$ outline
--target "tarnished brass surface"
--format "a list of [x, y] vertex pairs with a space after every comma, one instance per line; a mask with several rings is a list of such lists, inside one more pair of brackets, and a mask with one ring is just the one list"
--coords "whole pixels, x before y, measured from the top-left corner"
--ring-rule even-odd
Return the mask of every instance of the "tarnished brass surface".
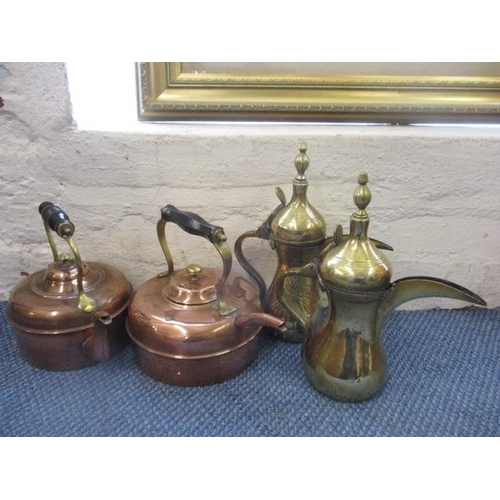
[[[162, 211], [162, 217], [157, 226], [157, 234], [168, 264], [169, 270], [145, 282], [135, 293], [128, 308], [127, 331], [136, 346], [139, 365], [143, 371], [155, 379], [170, 384], [188, 386], [218, 383], [243, 371], [253, 360], [257, 352], [258, 334], [264, 324], [274, 328], [283, 328], [283, 320], [263, 313], [258, 288], [242, 277], [231, 272], [232, 257], [222, 228], [208, 223], [195, 214], [178, 210], [168, 204]], [[165, 236], [165, 222], [173, 222], [189, 233], [204, 237], [213, 243], [223, 260], [222, 270], [191, 264], [186, 268], [174, 272], [174, 265]]]
[[297, 175], [293, 182], [293, 193], [290, 202], [276, 214], [271, 223], [271, 232], [273, 239], [277, 242], [281, 242], [290, 245], [306, 245], [323, 243], [326, 232], [326, 223], [322, 215], [312, 206], [307, 197], [308, 182], [305, 176], [305, 173], [309, 166], [309, 160], [306, 154], [307, 146], [306, 142], [301, 142], [299, 149], [300, 151], [295, 160], [295, 167], [297, 171]]
[[304, 339], [305, 332], [296, 318], [285, 309], [281, 303], [279, 295], [288, 296], [298, 305], [301, 317], [310, 317], [314, 315], [321, 302], [325, 300], [324, 295], [318, 285], [317, 277], [305, 277], [301, 275], [291, 276], [285, 283], [281, 292], [277, 285], [281, 276], [293, 267], [306, 265], [317, 257], [321, 248], [320, 245], [298, 247], [276, 243], [276, 252], [278, 259], [278, 266], [272, 281], [266, 293], [264, 301], [264, 312], [284, 318], [289, 326], [286, 332], [279, 330], [268, 330], [277, 338], [286, 342], [301, 343]]
[[[268, 330], [280, 340], [297, 343], [302, 342], [304, 333], [296, 319], [280, 303], [276, 282], [290, 267], [303, 266], [317, 258], [325, 241], [326, 225], [324, 218], [311, 204], [307, 197], [308, 182], [305, 173], [309, 165], [309, 160], [306, 154], [307, 146], [306, 142], [301, 142], [298, 154], [295, 159], [297, 174], [293, 182], [293, 195], [288, 205], [281, 190], [277, 191], [281, 203], [261, 226], [257, 231], [252, 231], [242, 234], [235, 243], [235, 254], [242, 267], [259, 282], [264, 310], [270, 314], [285, 318], [288, 327], [286, 332], [279, 330]], [[244, 239], [255, 237], [268, 240], [270, 245], [276, 252], [278, 263], [274, 276], [267, 290], [263, 279], [245, 257], [242, 250]], [[289, 279], [281, 292], [290, 295], [301, 307], [301, 314], [308, 316], [315, 314], [322, 294], [318, 287], [316, 278], [308, 279], [301, 276], [296, 276]]]
[[370, 292], [385, 289], [390, 283], [392, 272], [391, 264], [387, 258], [368, 237], [369, 217], [365, 209], [371, 200], [371, 194], [367, 185], [368, 177], [366, 173], [361, 173], [358, 179], [359, 185], [354, 194], [354, 201], [358, 209], [351, 217], [350, 226], [350, 233], [348, 237], [336, 245], [323, 256], [319, 269], [320, 275], [326, 285], [347, 291], [351, 290], [357, 292]]
[[[386, 379], [387, 365], [385, 350], [381, 338], [384, 323], [389, 313], [401, 304], [410, 300], [426, 297], [443, 297], [461, 300], [474, 304], [485, 306], [485, 302], [476, 294], [452, 282], [430, 277], [409, 277], [390, 283], [391, 268], [387, 259], [377, 250], [367, 234], [368, 216], [365, 209], [370, 200], [366, 173], [359, 176], [360, 185], [354, 197], [359, 210], [351, 217], [351, 232], [347, 239], [337, 234], [336, 244], [328, 243], [328, 250], [322, 253], [320, 259], [302, 267], [292, 268], [281, 274], [277, 281], [277, 295], [281, 303], [297, 320], [306, 332], [302, 353], [306, 376], [318, 391], [336, 400], [351, 402], [361, 401], [371, 398], [382, 389]], [[312, 316], [303, 314], [297, 300], [285, 291], [286, 282], [299, 276], [311, 279], [317, 278], [320, 286], [327, 294], [329, 304]]]

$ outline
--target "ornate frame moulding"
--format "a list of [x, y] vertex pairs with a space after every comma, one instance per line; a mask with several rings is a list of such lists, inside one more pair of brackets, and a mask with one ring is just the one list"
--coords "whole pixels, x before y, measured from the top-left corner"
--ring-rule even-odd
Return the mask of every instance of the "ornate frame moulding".
[[401, 124], [418, 123], [500, 123], [500, 63], [282, 63], [194, 63], [172, 62], [139, 62], [138, 67], [139, 120], [147, 121], [211, 120], [297, 122], [359, 122]]

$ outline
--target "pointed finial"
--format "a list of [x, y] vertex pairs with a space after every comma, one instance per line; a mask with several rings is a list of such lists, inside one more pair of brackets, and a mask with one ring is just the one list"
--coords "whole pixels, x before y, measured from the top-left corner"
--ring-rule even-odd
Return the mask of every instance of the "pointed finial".
[[358, 175], [358, 181], [359, 185], [354, 194], [354, 201], [359, 210], [358, 211], [358, 215], [365, 214], [365, 209], [371, 201], [371, 192], [367, 185], [368, 181], [368, 173], [363, 172]]
[[309, 159], [306, 153], [308, 146], [305, 141], [301, 141], [299, 148], [300, 153], [296, 156], [295, 161], [295, 166], [299, 175], [295, 178], [301, 179], [305, 179], [305, 172], [309, 166]]

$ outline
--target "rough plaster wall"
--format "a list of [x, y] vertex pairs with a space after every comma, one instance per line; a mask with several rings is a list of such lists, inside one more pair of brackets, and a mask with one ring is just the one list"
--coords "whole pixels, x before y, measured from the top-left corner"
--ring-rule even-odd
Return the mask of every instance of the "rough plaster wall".
[[[147, 125], [147, 133], [109, 133], [80, 131], [73, 125], [64, 64], [58, 63], [6, 63], [0, 65], [0, 93], [6, 104], [0, 111], [0, 170], [1, 184], [0, 299], [7, 300], [9, 291], [20, 279], [22, 272], [35, 272], [50, 262], [51, 254], [37, 209], [39, 203], [48, 199], [62, 206], [76, 225], [75, 239], [84, 259], [114, 263], [136, 287], [166, 267], [155, 233], [160, 208], [168, 203], [199, 214], [211, 222], [223, 226], [231, 243], [244, 231], [256, 228], [276, 205], [274, 186], [282, 186], [289, 199], [294, 171], [293, 162], [301, 139], [308, 141], [311, 166], [308, 171], [310, 200], [326, 217], [330, 234], [339, 222], [347, 229], [358, 171], [368, 170], [373, 198], [369, 208], [372, 236], [393, 245], [392, 261], [395, 279], [408, 275], [431, 275], [455, 281], [483, 296], [491, 308], [500, 306], [499, 218], [500, 214], [498, 168], [500, 153], [500, 129], [326, 125], [192, 124]], [[220, 265], [217, 254], [207, 241], [188, 235], [170, 224], [166, 232], [178, 268], [193, 261], [205, 265]], [[247, 255], [269, 282], [275, 268], [275, 257], [265, 242], [255, 241], [246, 244]], [[462, 307], [465, 303], [430, 299], [412, 302], [407, 308]]]

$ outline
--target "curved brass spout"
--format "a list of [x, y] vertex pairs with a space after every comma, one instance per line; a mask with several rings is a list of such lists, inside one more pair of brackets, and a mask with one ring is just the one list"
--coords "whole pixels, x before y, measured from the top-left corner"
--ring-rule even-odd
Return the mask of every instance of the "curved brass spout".
[[412, 300], [429, 297], [439, 297], [455, 299], [465, 301], [476, 305], [487, 306], [486, 302], [479, 296], [473, 292], [459, 285], [449, 281], [437, 278], [422, 276], [416, 276], [399, 279], [393, 282], [381, 302], [378, 310], [377, 321], [379, 331], [388, 313], [404, 303]]

